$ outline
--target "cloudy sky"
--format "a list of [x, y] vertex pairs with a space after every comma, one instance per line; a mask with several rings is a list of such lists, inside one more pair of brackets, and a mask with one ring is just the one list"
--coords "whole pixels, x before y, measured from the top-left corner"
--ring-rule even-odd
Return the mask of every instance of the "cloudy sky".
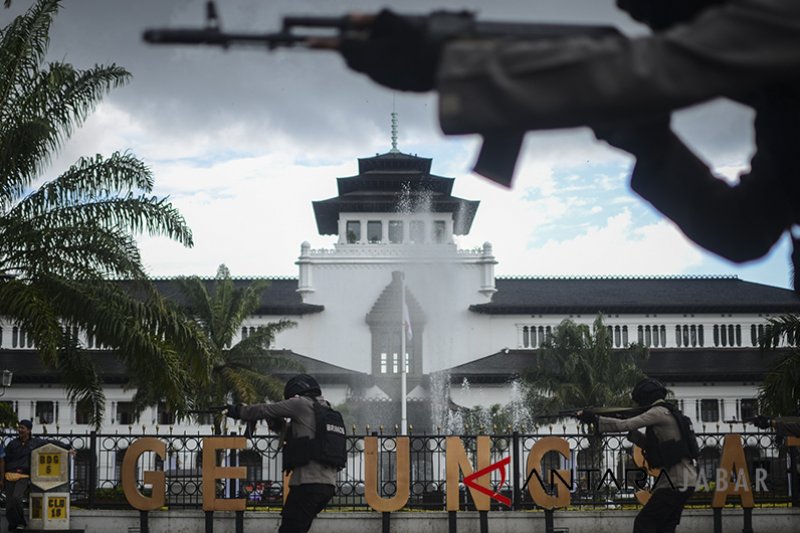
[[[82, 67], [116, 62], [134, 75], [129, 85], [113, 91], [69, 141], [52, 165], [51, 176], [64, 170], [80, 156], [129, 150], [147, 162], [156, 176], [156, 194], [169, 196], [186, 218], [195, 235], [195, 247], [189, 250], [162, 239], [141, 239], [145, 263], [153, 276], [212, 275], [222, 262], [237, 276], [294, 276], [301, 242], [309, 241], [313, 248], [332, 248], [333, 236], [318, 236], [310, 202], [336, 196], [335, 178], [357, 174], [357, 159], [390, 150], [390, 114], [394, 108], [399, 116], [399, 150], [433, 159], [433, 173], [456, 178], [453, 195], [482, 202], [469, 236], [459, 238], [461, 248], [474, 248], [489, 240], [494, 246], [498, 275], [567, 276], [729, 275], [777, 286], [789, 287], [789, 245], [785, 238], [763, 261], [737, 266], [707, 253], [684, 238], [674, 226], [628, 190], [627, 179], [632, 159], [596, 141], [585, 129], [528, 134], [512, 190], [499, 187], [471, 173], [479, 140], [474, 137], [443, 137], [437, 124], [435, 96], [393, 93], [348, 70], [336, 53], [287, 50], [238, 49], [226, 51], [203, 47], [155, 47], [141, 42], [142, 31], [150, 27], [203, 25], [204, 0], [66, 0], [53, 28], [50, 57]], [[753, 149], [750, 111], [721, 100], [676, 114], [672, 125], [718, 173], [733, 181], [746, 168]], [[615, 9], [613, 0], [403, 0], [403, 10], [419, 14], [440, 8], [475, 10], [485, 20], [597, 22], [613, 24], [633, 36], [646, 31]], [[351, 11], [374, 11], [384, 4], [367, 0], [221, 0], [216, 3], [226, 31], [269, 31], [279, 27], [280, 16], [299, 14], [336, 15]], [[4, 24], [31, 4], [32, 0], [15, 0], [11, 9], [0, 9], [0, 21]]]

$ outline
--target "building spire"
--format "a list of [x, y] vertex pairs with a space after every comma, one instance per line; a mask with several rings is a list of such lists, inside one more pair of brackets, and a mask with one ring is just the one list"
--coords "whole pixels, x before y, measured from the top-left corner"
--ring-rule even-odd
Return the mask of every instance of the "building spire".
[[389, 153], [399, 153], [397, 146], [397, 114], [395, 110], [395, 97], [393, 93], [393, 110], [391, 114], [391, 143], [392, 147]]

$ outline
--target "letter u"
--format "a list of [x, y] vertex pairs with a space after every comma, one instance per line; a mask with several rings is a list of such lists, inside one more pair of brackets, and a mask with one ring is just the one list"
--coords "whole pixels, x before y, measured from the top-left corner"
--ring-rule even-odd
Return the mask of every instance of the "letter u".
[[378, 436], [365, 437], [365, 500], [374, 511], [381, 512], [390, 512], [402, 509], [407, 503], [410, 492], [410, 469], [409, 438], [405, 436], [392, 437], [396, 442], [396, 492], [392, 498], [382, 498], [379, 494], [378, 453]]

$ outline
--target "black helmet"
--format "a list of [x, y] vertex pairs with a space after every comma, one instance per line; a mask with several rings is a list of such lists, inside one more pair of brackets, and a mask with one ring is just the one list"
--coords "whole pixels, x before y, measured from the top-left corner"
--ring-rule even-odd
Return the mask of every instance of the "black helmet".
[[291, 378], [286, 382], [284, 390], [284, 399], [288, 399], [294, 397], [295, 395], [304, 396], [312, 396], [316, 397], [321, 395], [321, 389], [319, 383], [311, 376], [307, 374], [299, 374]]
[[657, 380], [651, 378], [647, 378], [638, 382], [634, 387], [631, 394], [632, 399], [639, 405], [644, 407], [649, 405], [660, 399], [665, 399], [667, 394], [667, 389], [662, 383]]

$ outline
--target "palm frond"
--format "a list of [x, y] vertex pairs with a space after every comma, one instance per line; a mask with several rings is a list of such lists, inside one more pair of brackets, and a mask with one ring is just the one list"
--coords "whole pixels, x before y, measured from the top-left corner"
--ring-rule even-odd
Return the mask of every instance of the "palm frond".
[[795, 416], [800, 414], [800, 318], [793, 314], [786, 314], [768, 320], [767, 326], [759, 339], [759, 344], [762, 350], [776, 350], [784, 345], [788, 345], [788, 351], [776, 360], [766, 374], [759, 388], [759, 401], [762, 411], [771, 416]]
[[769, 416], [797, 416], [800, 412], [800, 349], [795, 348], [779, 359], [766, 374], [759, 388], [759, 401], [762, 411]]
[[183, 297], [182, 308], [193, 317], [198, 328], [203, 331], [213, 352], [209, 364], [211, 375], [209, 380], [192, 382], [189, 402], [199, 406], [218, 405], [232, 400], [248, 403], [263, 401], [264, 397], [277, 398], [282, 392], [282, 384], [271, 375], [274, 371], [284, 369], [301, 370], [300, 366], [272, 352], [270, 346], [277, 333], [295, 325], [292, 321], [282, 320], [262, 326], [233, 345], [233, 341], [245, 319], [252, 315], [261, 302], [261, 296], [268, 284], [263, 281], [257, 281], [245, 287], [237, 288], [226, 266], [220, 265], [215, 278], [212, 291], [208, 289], [206, 282], [196, 277], [179, 279], [178, 287]]
[[[48, 367], [61, 370], [72, 400], [91, 403], [93, 420], [101, 420], [103, 404], [102, 388], [88, 358], [74, 339], [65, 342], [60, 331], [65, 322], [86, 331], [126, 365], [133, 386], [146, 385], [138, 399], [154, 394], [166, 399], [177, 412], [192, 402], [189, 384], [209, 383], [213, 350], [198, 325], [161, 297], [145, 274], [135, 236], [144, 233], [164, 236], [191, 247], [193, 238], [183, 218], [165, 198], [152, 197], [153, 177], [148, 166], [128, 152], [81, 159], [66, 172], [31, 192], [30, 187], [76, 127], [80, 126], [108, 91], [129, 81], [130, 73], [116, 65], [100, 65], [81, 70], [62, 62], [44, 63], [49, 43], [50, 26], [61, 5], [58, 0], [36, 0], [30, 9], [0, 30], [0, 271], [13, 277], [0, 279], [0, 313], [14, 321], [34, 340], [39, 355]], [[131, 279], [126, 288], [108, 278]]]
[[62, 344], [59, 354], [58, 369], [61, 375], [62, 381], [66, 386], [68, 399], [75, 404], [87, 404], [90, 410], [89, 423], [97, 430], [101, 428], [106, 402], [102, 382], [97, 373], [93, 362], [85, 351], [79, 344], [77, 338], [67, 332], [62, 335]]
[[577, 324], [570, 320], [564, 320], [538, 350], [536, 366], [523, 374], [523, 379], [529, 404], [535, 409], [564, 410], [603, 405], [626, 405], [630, 402], [629, 391], [643, 375], [639, 365], [648, 358], [647, 350], [637, 345], [632, 345], [625, 349], [615, 350], [610, 336], [600, 314], [591, 328]]

